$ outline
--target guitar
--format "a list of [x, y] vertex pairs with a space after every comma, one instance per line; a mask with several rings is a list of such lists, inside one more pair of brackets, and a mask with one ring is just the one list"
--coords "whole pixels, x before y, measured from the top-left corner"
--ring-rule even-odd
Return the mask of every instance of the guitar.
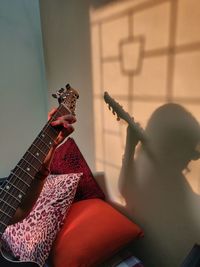
[[[51, 127], [51, 122], [55, 120], [57, 117], [65, 115], [70, 113], [75, 115], [76, 100], [77, 100], [79, 96], [77, 91], [67, 84], [65, 88], [61, 88], [57, 93], [52, 95], [53, 97], [58, 99], [59, 106], [56, 112], [46, 124], [16, 166], [12, 171], [0, 189], [0, 238], [1, 238], [12, 217], [13, 217], [23, 198], [26, 194], [36, 174], [39, 170], [43, 162], [51, 148], [60, 131], [59, 128]], [[0, 259], [0, 267], [38, 267], [38, 264], [34, 262], [25, 262], [17, 261], [13, 260], [6, 255], [1, 248]]]
[[150, 145], [149, 139], [148, 138], [144, 130], [134, 121], [133, 117], [130, 116], [129, 113], [124, 110], [122, 106], [111, 97], [108, 93], [109, 92], [104, 92], [104, 99], [106, 103], [107, 103], [110, 110], [112, 110], [113, 115], [117, 115], [117, 120], [124, 119], [122, 120], [126, 121], [136, 135], [139, 140], [143, 145], [143, 147], [146, 152], [148, 156], [152, 161], [152, 162], [156, 164], [157, 163], [157, 159]]
[[129, 113], [124, 110], [122, 106], [111, 97], [108, 93], [109, 92], [104, 92], [104, 99], [106, 103], [107, 103], [110, 110], [112, 109], [112, 113], [115, 115], [117, 115], [117, 120], [124, 119], [122, 120], [126, 121], [133, 130], [137, 136], [139, 140], [143, 143], [145, 143], [147, 142], [147, 138], [143, 129], [134, 121], [133, 117], [130, 116]]

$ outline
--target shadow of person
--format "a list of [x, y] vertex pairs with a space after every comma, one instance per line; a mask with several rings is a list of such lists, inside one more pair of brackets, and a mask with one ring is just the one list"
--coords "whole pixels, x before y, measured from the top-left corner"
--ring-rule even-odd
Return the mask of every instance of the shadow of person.
[[127, 131], [125, 151], [123, 162], [119, 179], [119, 189], [126, 202], [125, 213], [141, 226], [144, 230], [144, 238], [140, 241], [135, 243], [134, 249], [139, 257], [142, 259], [146, 267], [178, 267], [196, 242], [200, 242], [200, 197], [193, 192], [183, 173], [188, 164], [192, 160], [197, 160], [200, 154], [197, 149], [200, 138], [200, 127], [198, 122], [188, 111], [178, 104], [170, 103], [161, 106], [153, 113], [148, 122], [145, 132], [148, 138], [148, 144], [155, 157], [153, 160], [145, 151], [145, 146], [140, 144], [135, 153], [135, 148], [138, 142], [137, 136], [129, 125]]

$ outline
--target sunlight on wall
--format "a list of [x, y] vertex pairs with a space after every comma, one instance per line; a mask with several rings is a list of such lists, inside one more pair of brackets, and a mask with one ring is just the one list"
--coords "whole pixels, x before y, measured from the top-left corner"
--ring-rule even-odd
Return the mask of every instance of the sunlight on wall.
[[[120, 198], [117, 184], [124, 148], [124, 144], [127, 124], [122, 121], [118, 122], [103, 100], [103, 91], [108, 91], [110, 95], [118, 101], [144, 128], [149, 117], [157, 107], [166, 102], [176, 102], [187, 108], [198, 120], [200, 116], [200, 92], [199, 88], [200, 80], [199, 74], [200, 64], [200, 37], [198, 27], [200, 23], [200, 2], [196, 0], [158, 0], [154, 1], [144, 0], [132, 1], [118, 1], [97, 9], [91, 9], [90, 15], [93, 74], [94, 105], [95, 117], [96, 159], [96, 171], [105, 171], [109, 192], [114, 199]], [[199, 161], [191, 163], [191, 170], [186, 176], [195, 192], [200, 194], [200, 172]]]

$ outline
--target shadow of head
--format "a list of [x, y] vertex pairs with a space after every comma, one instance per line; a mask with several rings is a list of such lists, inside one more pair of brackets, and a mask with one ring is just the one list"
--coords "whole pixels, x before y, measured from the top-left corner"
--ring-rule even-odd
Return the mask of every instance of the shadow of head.
[[182, 170], [187, 167], [189, 161], [193, 160], [197, 160], [200, 156], [200, 151], [198, 151], [198, 146], [200, 143], [200, 126], [198, 122], [191, 113], [186, 110], [185, 108], [178, 104], [172, 103], [168, 103], [159, 107], [152, 115], [149, 120], [146, 128], [146, 132], [148, 136], [152, 146], [160, 161], [165, 164], [173, 166], [177, 169]]

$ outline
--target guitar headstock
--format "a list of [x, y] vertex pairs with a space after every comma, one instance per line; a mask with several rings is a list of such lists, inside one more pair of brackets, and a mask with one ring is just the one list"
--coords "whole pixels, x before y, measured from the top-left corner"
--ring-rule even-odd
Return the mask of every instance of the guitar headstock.
[[130, 116], [128, 112], [125, 111], [121, 105], [117, 102], [106, 92], [104, 94], [104, 99], [106, 103], [107, 103], [110, 110], [112, 110], [112, 113], [115, 115], [117, 115], [117, 120], [123, 119], [123, 120], [127, 122], [137, 135], [140, 141], [145, 142], [146, 142], [147, 139], [145, 135], [144, 130], [140, 127], [138, 123], [135, 123], [134, 118]]
[[104, 92], [104, 99], [106, 103], [107, 103], [110, 110], [112, 110], [112, 113], [115, 115], [117, 115], [117, 120], [123, 119], [128, 122], [128, 121], [133, 120], [128, 113], [129, 112], [124, 111], [123, 107], [111, 97], [108, 93], [109, 92]]
[[76, 101], [79, 97], [79, 95], [77, 91], [68, 84], [63, 88], [59, 89], [55, 94], [52, 94], [53, 97], [58, 99], [59, 104], [63, 104], [66, 108], [68, 108], [70, 112], [74, 115], [75, 115]]

